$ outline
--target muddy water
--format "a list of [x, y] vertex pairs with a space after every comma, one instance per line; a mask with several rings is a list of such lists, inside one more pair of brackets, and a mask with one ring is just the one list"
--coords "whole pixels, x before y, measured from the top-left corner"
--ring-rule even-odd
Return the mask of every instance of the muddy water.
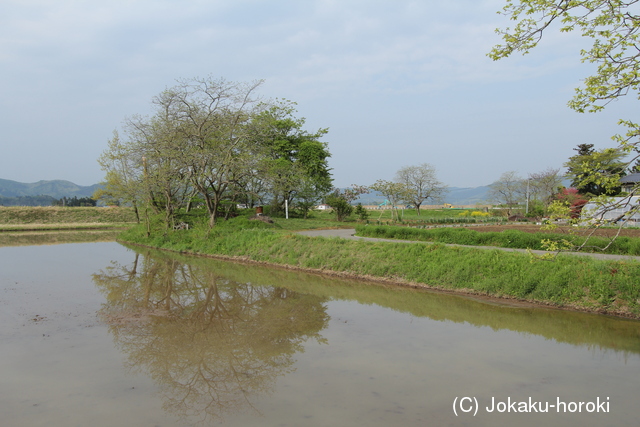
[[[640, 322], [554, 310], [511, 306], [434, 293], [396, 288], [299, 273], [147, 251], [137, 252], [113, 242], [0, 247], [0, 370], [0, 410], [3, 426], [187, 426], [196, 425], [249, 426], [432, 426], [534, 426], [637, 425], [640, 384]], [[545, 410], [550, 412], [521, 413], [517, 410]]]

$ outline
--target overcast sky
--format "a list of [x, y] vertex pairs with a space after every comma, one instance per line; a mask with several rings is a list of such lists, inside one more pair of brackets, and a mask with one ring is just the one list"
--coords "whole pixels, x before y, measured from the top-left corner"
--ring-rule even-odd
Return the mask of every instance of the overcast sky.
[[326, 126], [335, 186], [368, 185], [379, 179], [391, 179], [400, 167], [430, 162], [437, 170], [439, 179], [451, 187], [474, 187], [493, 183], [504, 171], [517, 170], [522, 176], [562, 165], [580, 143], [593, 143], [597, 149], [614, 145], [609, 137], [622, 130], [616, 125], [618, 118], [632, 119], [628, 101], [617, 102], [598, 114], [577, 114], [565, 106], [574, 89], [593, 68], [580, 63], [578, 51], [585, 46], [580, 37], [550, 32], [532, 54], [494, 62], [485, 55], [500, 40], [493, 30], [511, 23], [497, 13], [504, 0], [121, 0], [97, 1], [2, 0], [0, 14], [0, 178], [24, 182], [63, 179], [87, 186], [104, 179], [96, 160], [126, 116], [151, 112], [150, 99], [181, 78], [213, 76], [233, 81], [266, 80], [259, 93], [268, 98], [286, 98], [298, 102], [299, 116], [306, 117], [309, 132]]

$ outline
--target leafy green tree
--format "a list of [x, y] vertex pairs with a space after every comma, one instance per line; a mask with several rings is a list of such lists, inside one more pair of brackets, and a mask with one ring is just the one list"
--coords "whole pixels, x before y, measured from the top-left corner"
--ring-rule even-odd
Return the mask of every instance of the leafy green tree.
[[[525, 54], [536, 47], [545, 32], [556, 25], [560, 32], [579, 32], [583, 37], [592, 41], [591, 47], [581, 50], [582, 62], [596, 65], [595, 72], [584, 80], [584, 84], [576, 89], [574, 96], [568, 106], [578, 112], [596, 112], [602, 110], [612, 101], [630, 94], [640, 100], [640, 16], [638, 12], [638, 0], [506, 0], [506, 4], [501, 13], [515, 22], [515, 27], [496, 30], [502, 36], [504, 44], [495, 46], [488, 55], [495, 60], [507, 57], [517, 51]], [[572, 165], [574, 178], [579, 179], [583, 174], [588, 176], [580, 181], [580, 186], [593, 184], [598, 188], [591, 188], [595, 193], [614, 194], [618, 191], [619, 177], [600, 167], [600, 161], [616, 161], [617, 152], [631, 153], [640, 143], [640, 124], [629, 119], [622, 119], [618, 122], [627, 129], [625, 134], [613, 136], [620, 146], [616, 149], [591, 154], [593, 162], [582, 162]], [[626, 214], [631, 215], [640, 208], [630, 197], [623, 201], [606, 202], [606, 196], [601, 196], [595, 202], [602, 205], [602, 211], [618, 209], [621, 205], [630, 209]], [[637, 159], [637, 154], [628, 163]], [[638, 190], [637, 185], [631, 195]]]
[[623, 160], [627, 154], [620, 149], [609, 148], [597, 151], [591, 149], [591, 144], [587, 145], [582, 144], [575, 149], [579, 153], [569, 158], [565, 165], [568, 171], [567, 175], [571, 180], [571, 185], [576, 188], [579, 192], [589, 197], [602, 196], [611, 196], [619, 194], [620, 190], [620, 178], [626, 174], [627, 162]]
[[301, 213], [305, 219], [308, 218], [308, 215], [312, 208], [318, 204], [324, 195], [318, 190], [315, 182], [311, 177], [302, 175], [296, 194], [296, 207]]
[[71, 207], [92, 207], [96, 206], [96, 200], [89, 197], [83, 197], [79, 198], [76, 196], [70, 198], [66, 197], [62, 197], [61, 199], [56, 200], [52, 203], [54, 206]]
[[349, 217], [352, 214], [353, 210], [352, 202], [358, 198], [361, 194], [365, 194], [370, 190], [364, 186], [352, 185], [351, 188], [342, 189], [334, 188], [332, 192], [325, 197], [325, 202], [332, 207], [333, 211], [338, 221], [343, 221]]
[[118, 132], [114, 131], [112, 139], [108, 141], [108, 147], [97, 160], [101, 167], [106, 174], [102, 186], [95, 191], [92, 197], [109, 205], [131, 205], [134, 209], [136, 219], [140, 222], [139, 208], [145, 199], [142, 165], [141, 161], [134, 153], [130, 144], [122, 142]]
[[326, 196], [325, 200], [327, 204], [331, 206], [335, 215], [337, 221], [344, 221], [353, 213], [353, 207], [339, 192], [335, 191], [330, 194]]
[[[515, 27], [495, 30], [502, 36], [504, 43], [493, 48], [489, 55], [494, 60], [505, 58], [517, 51], [526, 54], [537, 45], [546, 31], [555, 26], [563, 33], [578, 31], [583, 37], [592, 40], [591, 47], [580, 52], [583, 62], [597, 65], [595, 73], [584, 80], [584, 85], [576, 89], [575, 95], [568, 106], [578, 112], [594, 112], [602, 110], [611, 101], [630, 94], [640, 99], [640, 15], [638, 15], [638, 0], [506, 0], [506, 4], [500, 13], [515, 22]], [[627, 128], [626, 134], [614, 136], [623, 152], [629, 152], [640, 143], [640, 124], [624, 118], [619, 123]], [[612, 185], [611, 189], [603, 190], [610, 193], [617, 185], [609, 176], [592, 179], [600, 182], [600, 186]]]
[[369, 213], [366, 208], [364, 208], [362, 204], [358, 203], [355, 208], [355, 213], [358, 217], [360, 220], [365, 221], [369, 218]]
[[258, 103], [254, 93], [262, 82], [237, 83], [218, 78], [179, 80], [177, 85], [167, 89], [152, 99], [154, 113], [151, 117], [133, 116], [125, 120], [125, 136], [122, 141], [117, 133], [99, 160], [107, 175], [105, 186], [108, 197], [118, 197], [135, 205], [144, 203], [146, 212], [148, 208], [163, 214], [166, 228], [171, 226], [179, 209], [188, 207], [197, 195], [203, 201], [209, 216], [209, 226], [214, 225], [224, 199], [229, 197], [233, 200], [240, 182], [256, 171], [256, 154], [252, 149], [255, 145], [248, 126], [257, 112]]
[[103, 191], [95, 196], [108, 200], [144, 206], [145, 218], [149, 225], [149, 211], [163, 216], [165, 229], [174, 225], [176, 216], [189, 209], [194, 202], [202, 203], [207, 210], [209, 227], [213, 227], [220, 215], [228, 216], [237, 203], [261, 203], [269, 196], [280, 203], [297, 201], [305, 211], [331, 189], [331, 179], [327, 159], [330, 155], [326, 143], [320, 140], [326, 128], [311, 134], [303, 129], [304, 119], [294, 118], [293, 102], [261, 102], [256, 93], [262, 81], [243, 83], [231, 82], [224, 79], [179, 79], [176, 85], [163, 91], [151, 101], [155, 112], [149, 117], [135, 116], [125, 119], [123, 139], [116, 132], [99, 161], [106, 175]]
[[133, 116], [125, 121], [125, 129], [129, 137], [128, 150], [131, 154], [133, 160], [142, 174], [138, 179], [144, 195], [145, 217], [149, 225], [149, 208], [157, 214], [162, 214], [165, 228], [171, 228], [175, 220], [175, 216], [185, 200], [189, 187], [187, 179], [188, 170], [183, 161], [183, 152], [180, 147], [181, 136], [177, 131], [172, 122], [167, 119], [162, 111], [150, 118], [146, 118], [139, 116]]
[[328, 163], [329, 153], [327, 143], [319, 140], [328, 133], [328, 129], [320, 129], [312, 133], [304, 130], [305, 119], [295, 117], [295, 103], [287, 100], [278, 100], [272, 105], [268, 105], [266, 109], [257, 115], [252, 123], [253, 137], [263, 151], [264, 158], [259, 167], [268, 182], [274, 209], [281, 212], [284, 208], [285, 200], [292, 206], [298, 200], [300, 206], [310, 205], [314, 199], [318, 200], [331, 190], [332, 180]]

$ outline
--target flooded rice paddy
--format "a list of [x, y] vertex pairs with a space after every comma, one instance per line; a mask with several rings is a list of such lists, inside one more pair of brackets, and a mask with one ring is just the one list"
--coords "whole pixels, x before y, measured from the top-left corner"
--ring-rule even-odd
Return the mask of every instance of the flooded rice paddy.
[[0, 409], [3, 426], [433, 426], [558, 426], [637, 425], [640, 384], [640, 322], [573, 312], [507, 305], [439, 293], [392, 287], [303, 273], [131, 248], [93, 236], [90, 243], [61, 243], [66, 238], [49, 234], [26, 241], [23, 233], [14, 246], [8, 236], [0, 242], [0, 373]]

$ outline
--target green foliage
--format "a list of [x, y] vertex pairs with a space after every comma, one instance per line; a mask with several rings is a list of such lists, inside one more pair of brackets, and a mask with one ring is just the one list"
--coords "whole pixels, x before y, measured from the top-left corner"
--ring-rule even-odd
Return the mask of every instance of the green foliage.
[[355, 208], [355, 213], [358, 217], [360, 220], [365, 221], [369, 218], [369, 212], [363, 207], [361, 203], [358, 203]]
[[352, 213], [354, 209], [351, 203], [354, 200], [360, 195], [368, 192], [368, 188], [354, 184], [350, 188], [342, 189], [334, 188], [332, 192], [325, 197], [325, 202], [332, 207], [332, 212], [336, 217], [337, 221], [345, 221]]
[[326, 203], [332, 207], [333, 212], [336, 216], [337, 221], [344, 221], [350, 216], [353, 211], [353, 207], [339, 192], [335, 191], [331, 194], [325, 198]]
[[[532, 264], [528, 255], [491, 250], [482, 250], [434, 245], [352, 241], [334, 238], [311, 238], [263, 229], [240, 229], [217, 227], [208, 233], [204, 230], [189, 230], [145, 237], [144, 226], [138, 226], [121, 235], [121, 240], [178, 251], [186, 251], [217, 256], [236, 257], [262, 262], [328, 271], [345, 272], [362, 276], [386, 278], [398, 282], [413, 282], [444, 289], [472, 289], [479, 293], [520, 298], [608, 312], [640, 315], [640, 289], [636, 284], [640, 269], [640, 264], [635, 262], [607, 262], [584, 258], [560, 257], [553, 263], [540, 262]], [[454, 233], [461, 231], [445, 230]]]
[[[592, 41], [591, 47], [580, 51], [583, 62], [597, 65], [595, 73], [584, 80], [584, 85], [576, 89], [575, 95], [569, 103], [569, 107], [578, 112], [596, 112], [601, 110], [613, 100], [631, 94], [640, 100], [640, 57], [637, 52], [640, 41], [640, 17], [638, 13], [636, 0], [627, 1], [591, 0], [507, 0], [501, 13], [516, 23], [514, 27], [495, 30], [502, 36], [504, 44], [495, 46], [488, 55], [495, 60], [506, 58], [518, 50], [524, 54], [535, 48], [545, 32], [557, 25], [561, 33], [578, 32], [585, 38]], [[614, 136], [622, 152], [629, 153], [637, 148], [640, 131], [640, 124], [622, 118], [619, 123], [627, 128], [626, 134]], [[593, 178], [590, 183], [606, 188], [614, 183], [607, 181], [606, 176]], [[590, 172], [578, 170], [576, 176]]]
[[294, 102], [286, 101], [259, 102], [255, 94], [263, 81], [239, 83], [209, 77], [179, 80], [177, 84], [153, 98], [154, 114], [150, 117], [134, 116], [126, 119], [123, 138], [116, 132], [98, 162], [106, 173], [104, 188], [95, 195], [108, 203], [131, 205], [142, 212], [143, 219], [162, 212], [165, 230], [172, 228], [179, 213], [201, 203], [209, 214], [209, 228], [214, 227], [219, 216], [228, 217], [237, 203], [261, 204], [271, 199], [274, 214], [284, 209], [285, 201], [305, 214], [332, 186], [327, 160], [330, 154], [326, 143], [319, 140], [328, 132], [325, 128], [312, 133], [303, 130], [304, 118], [295, 118]]
[[495, 60], [510, 56], [515, 51], [527, 53], [537, 45], [545, 31], [553, 24], [559, 25], [560, 32], [579, 32], [584, 37], [593, 40], [592, 48], [581, 50], [582, 62], [599, 64], [596, 73], [585, 80], [584, 87], [576, 90], [576, 94], [569, 106], [578, 111], [599, 111], [611, 100], [624, 95], [632, 90], [637, 91], [640, 84], [640, 70], [637, 53], [637, 47], [640, 41], [638, 17], [633, 5], [635, 1], [578, 0], [569, 2], [556, 0], [508, 0], [501, 13], [516, 23], [515, 27], [497, 31], [503, 38], [505, 44], [494, 47], [488, 56]]
[[538, 218], [542, 217], [546, 215], [546, 210], [544, 205], [541, 201], [537, 200], [530, 200], [528, 207], [528, 213], [525, 214], [526, 217], [531, 218]]
[[75, 196], [71, 198], [64, 197], [58, 200], [53, 201], [53, 206], [72, 207], [87, 207], [96, 206], [96, 200], [90, 197], [83, 197], [79, 198]]
[[610, 196], [619, 194], [621, 189], [619, 180], [625, 173], [627, 162], [623, 160], [626, 154], [623, 150], [610, 148], [597, 151], [589, 149], [590, 145], [580, 144], [576, 150], [578, 154], [569, 158], [565, 165], [567, 169], [567, 176], [572, 180], [571, 185], [577, 189], [580, 193], [590, 197], [605, 195]]
[[331, 188], [332, 180], [328, 163], [329, 153], [327, 143], [319, 140], [328, 133], [328, 129], [319, 129], [313, 133], [304, 130], [305, 119], [295, 117], [295, 103], [287, 100], [277, 100], [269, 105], [252, 120], [251, 127], [254, 133], [252, 137], [262, 152], [264, 157], [260, 159], [258, 167], [263, 174], [275, 209], [284, 211], [285, 199], [290, 206], [296, 205], [306, 214]]
[[[583, 248], [587, 251], [612, 254], [640, 256], [640, 238], [620, 237], [613, 242], [607, 238], [589, 237], [574, 233], [568, 234], [539, 232], [535, 233], [529, 233], [516, 230], [507, 230], [500, 232], [483, 232], [467, 228], [447, 227], [431, 229], [422, 229], [393, 226], [366, 226], [358, 225], [356, 229], [358, 236], [405, 240], [422, 241], [475, 246], [492, 246], [510, 248], [556, 251], [574, 249], [588, 241], [590, 246]], [[608, 248], [603, 251], [604, 247]]]

